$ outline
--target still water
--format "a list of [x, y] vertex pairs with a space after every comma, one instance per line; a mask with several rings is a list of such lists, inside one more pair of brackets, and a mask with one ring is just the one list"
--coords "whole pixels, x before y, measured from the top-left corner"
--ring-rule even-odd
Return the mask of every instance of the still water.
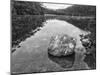
[[[75, 70], [90, 69], [90, 68], [86, 62], [84, 62], [84, 58], [85, 56], [78, 50], [76, 50], [76, 53], [70, 56], [58, 58], [59, 57], [54, 57], [49, 55], [48, 52], [48, 47], [50, 40], [51, 36], [53, 36], [59, 34], [66, 34], [73, 37], [77, 40], [77, 44], [76, 47], [79, 48], [83, 48], [83, 53], [85, 50], [80, 41], [80, 39], [79, 35], [82, 34], [87, 34], [88, 32], [82, 30], [77, 27], [76, 27], [73, 25], [63, 20], [53, 19], [48, 19], [44, 22], [43, 23], [43, 27], [38, 28], [41, 30], [37, 31], [34, 35], [32, 35], [25, 40], [20, 43], [19, 45], [21, 46], [20, 48], [16, 48], [16, 51], [11, 55], [11, 57], [12, 55], [11, 60], [12, 58], [11, 63], [12, 61], [11, 65], [11, 69], [13, 73], [25, 73], [40, 72], [44, 72], [48, 71], [49, 72], [54, 71], [58, 71]], [[34, 31], [35, 30], [31, 31], [34, 32]]]

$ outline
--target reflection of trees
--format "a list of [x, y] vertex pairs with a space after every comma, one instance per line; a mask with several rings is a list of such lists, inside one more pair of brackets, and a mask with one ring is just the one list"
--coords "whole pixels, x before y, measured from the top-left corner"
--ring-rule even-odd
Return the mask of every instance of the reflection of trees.
[[[29, 37], [35, 33], [40, 29], [38, 28], [43, 26], [42, 23], [44, 21], [44, 17], [42, 16], [20, 16], [16, 15], [18, 16], [13, 16], [12, 19], [12, 46], [16, 45], [27, 38], [28, 37]], [[34, 30], [35, 30], [35, 31], [34, 32]], [[32, 33], [32, 31], [33, 31], [33, 32]]]
[[92, 54], [90, 54], [86, 56], [84, 60], [88, 65], [91, 69], [95, 69], [96, 67], [96, 60]]
[[75, 58], [75, 54], [71, 54], [73, 55], [59, 57], [53, 56], [49, 54], [48, 55], [49, 59], [56, 63], [63, 68], [71, 68], [73, 66]]
[[[32, 2], [20, 1], [11, 0], [11, 8], [12, 18], [11, 16], [12, 20], [12, 46], [16, 45], [27, 38], [28, 37], [32, 35], [38, 31], [39, 29], [39, 27], [43, 26], [42, 23], [44, 21], [44, 17], [43, 16], [39, 16], [44, 14], [43, 11], [43, 10], [40, 3], [36, 2]], [[39, 15], [37, 16], [34, 15]]]

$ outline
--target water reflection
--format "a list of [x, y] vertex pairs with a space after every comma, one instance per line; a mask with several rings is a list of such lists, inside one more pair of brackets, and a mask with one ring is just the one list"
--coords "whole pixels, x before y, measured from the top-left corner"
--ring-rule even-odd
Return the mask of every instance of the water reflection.
[[88, 56], [87, 54], [84, 60], [91, 69], [95, 69], [96, 67], [96, 60], [92, 54], [88, 54]]
[[54, 62], [56, 63], [63, 68], [71, 68], [73, 66], [75, 58], [75, 53], [71, 54], [73, 55], [59, 57], [53, 56], [48, 53], [48, 58]]
[[[18, 48], [19, 47], [19, 43], [23, 41], [25, 41], [26, 38], [28, 38], [33, 35], [38, 31], [42, 29], [39, 28], [43, 26], [43, 23], [45, 20], [43, 16], [13, 16], [12, 19], [12, 46], [13, 48], [16, 47]], [[16, 51], [17, 50], [13, 49], [12, 52]]]
[[[79, 35], [83, 33], [87, 33], [87, 32], [82, 30], [71, 24], [65, 21], [66, 19], [64, 18], [65, 20], [61, 20], [57, 18], [62, 18], [64, 17], [56, 17], [58, 16], [51, 18], [49, 17], [48, 19], [45, 17], [31, 16], [29, 17], [22, 17], [17, 20], [18, 24], [15, 24], [15, 29], [13, 33], [13, 37], [16, 37], [15, 38], [12, 38], [14, 42], [20, 39], [20, 45], [21, 45], [12, 55], [12, 61], [13, 72], [17, 72], [21, 71], [20, 69], [22, 69], [22, 71], [28, 72], [32, 69], [31, 71], [36, 71], [36, 68], [41, 65], [44, 64], [43, 67], [45, 67], [51, 70], [52, 68], [61, 69], [66, 69], [70, 70], [71, 66], [73, 71], [74, 70], [78, 67], [80, 67], [81, 70], [83, 68], [80, 66], [85, 64], [81, 63], [81, 65], [79, 65], [81, 61], [82, 62], [84, 62], [79, 60], [83, 59], [79, 56], [81, 55], [76, 55], [78, 57], [76, 57], [75, 58], [75, 54], [71, 55], [72, 56], [60, 57], [55, 57], [51, 55], [47, 54], [47, 51], [49, 43], [51, 36], [53, 36], [59, 34], [66, 34], [70, 36], [75, 37], [77, 40], [77, 47], [81, 46], [80, 38]], [[93, 64], [95, 60], [91, 58], [93, 57], [88, 55], [84, 61], [91, 67]], [[20, 65], [16, 69], [16, 64]], [[19, 37], [17, 37], [14, 36], [18, 36]], [[76, 60], [76, 64], [75, 62]], [[26, 26], [23, 26], [24, 25]], [[17, 34], [19, 35], [16, 35]], [[56, 64], [58, 65], [55, 65]]]

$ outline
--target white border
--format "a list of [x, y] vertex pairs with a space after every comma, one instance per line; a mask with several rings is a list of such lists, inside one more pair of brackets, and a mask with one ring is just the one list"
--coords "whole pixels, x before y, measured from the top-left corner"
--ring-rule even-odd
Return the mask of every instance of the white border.
[[[7, 75], [11, 73], [9, 73], [10, 69], [10, 0], [0, 0], [0, 27], [1, 25], [0, 30], [0, 74], [3, 75]], [[77, 71], [75, 71], [61, 72], [45, 73], [39, 73], [36, 75], [67, 75], [65, 74], [70, 75], [74, 75], [74, 74], [78, 75], [82, 74], [80, 75], [98, 75], [100, 71], [100, 58], [99, 60], [100, 54], [100, 48], [99, 44], [100, 38], [100, 32], [99, 34], [100, 30], [99, 32], [100, 28], [99, 30], [100, 26], [100, 20], [99, 22], [100, 18], [100, 0], [35, 0], [34, 1], [49, 2], [64, 3], [79, 4], [92, 5], [96, 5], [97, 7], [97, 69], [95, 70]], [[29, 0], [32, 1], [33, 1], [33, 0]]]

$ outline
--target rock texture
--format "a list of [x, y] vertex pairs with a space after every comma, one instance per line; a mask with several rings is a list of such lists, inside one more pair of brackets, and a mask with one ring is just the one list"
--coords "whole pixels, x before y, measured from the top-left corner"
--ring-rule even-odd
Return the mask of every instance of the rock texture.
[[74, 53], [75, 45], [76, 47], [76, 42], [75, 38], [71, 37], [70, 37], [67, 35], [58, 35], [51, 37], [50, 43], [48, 49], [48, 53], [54, 56], [65, 56], [70, 55]]
[[90, 54], [92, 50], [96, 50], [92, 48], [96, 46], [95, 45], [89, 35], [80, 35], [81, 39], [79, 40], [83, 43], [82, 44], [86, 50], [86, 54]]

